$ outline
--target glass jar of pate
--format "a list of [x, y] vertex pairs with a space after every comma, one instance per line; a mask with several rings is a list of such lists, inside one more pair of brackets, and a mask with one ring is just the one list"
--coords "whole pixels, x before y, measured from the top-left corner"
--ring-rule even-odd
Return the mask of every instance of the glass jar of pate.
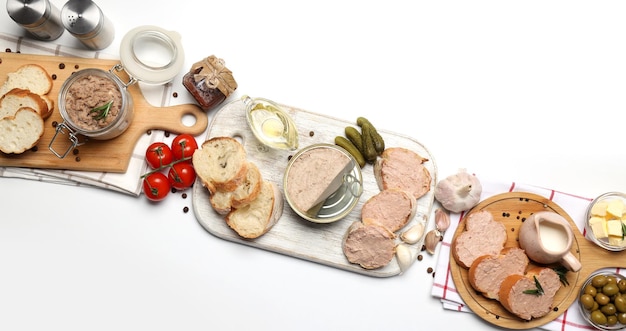
[[[180, 71], [185, 60], [179, 33], [167, 31], [155, 26], [142, 26], [127, 32], [120, 45], [120, 63], [107, 70], [96, 68], [82, 69], [72, 74], [62, 85], [58, 97], [58, 109], [64, 121], [56, 125], [56, 131], [49, 145], [50, 151], [58, 157], [63, 158], [76, 147], [85, 143], [90, 139], [99, 140], [107, 140], [115, 138], [124, 133], [131, 124], [134, 116], [134, 103], [128, 87], [139, 81], [148, 84], [161, 84], [171, 81]], [[61, 152], [57, 152], [53, 145], [59, 133], [67, 133], [71, 144]], [[119, 76], [123, 71], [129, 76], [128, 82]]]

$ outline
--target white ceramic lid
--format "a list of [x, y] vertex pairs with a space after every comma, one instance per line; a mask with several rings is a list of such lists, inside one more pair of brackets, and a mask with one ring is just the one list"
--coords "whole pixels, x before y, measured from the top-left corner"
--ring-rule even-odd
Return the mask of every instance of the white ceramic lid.
[[168, 31], [156, 26], [140, 26], [130, 31], [123, 37], [120, 47], [120, 59], [125, 71], [133, 78], [144, 83], [151, 84], [161, 84], [171, 81], [176, 75], [180, 73], [184, 62], [184, 53], [180, 36], [176, 31]]

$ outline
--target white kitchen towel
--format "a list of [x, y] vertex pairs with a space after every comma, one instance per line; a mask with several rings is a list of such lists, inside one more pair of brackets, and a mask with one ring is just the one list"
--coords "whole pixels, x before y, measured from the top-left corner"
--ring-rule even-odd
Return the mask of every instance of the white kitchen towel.
[[[562, 208], [573, 219], [581, 233], [585, 234], [584, 227], [586, 210], [592, 198], [577, 196], [549, 189], [512, 182], [507, 183], [494, 181], [480, 180], [483, 187], [481, 201], [494, 195], [509, 192], [524, 192], [533, 193], [548, 198]], [[450, 215], [451, 221], [451, 227], [445, 232], [442, 244], [439, 248], [437, 264], [435, 270], [435, 277], [431, 293], [435, 297], [440, 298], [444, 309], [472, 313], [457, 292], [450, 270], [450, 246], [455, 232], [465, 214], [454, 213]], [[584, 320], [577, 308], [575, 304], [556, 319], [540, 327], [546, 330], [556, 331], [577, 330], [588, 330], [593, 329]], [[612, 268], [605, 270], [616, 271], [626, 274], [623, 270]]]
[[[132, 154], [128, 168], [125, 173], [90, 172], [84, 171], [54, 170], [11, 167], [0, 167], [0, 177], [9, 177], [27, 179], [58, 184], [63, 184], [79, 186], [89, 186], [102, 188], [136, 196], [141, 193], [141, 175], [148, 171], [144, 158], [147, 147], [153, 142], [163, 140], [165, 133], [160, 130], [153, 130], [150, 134], [144, 134], [138, 141]], [[119, 55], [107, 54], [102, 52], [68, 47], [49, 42], [40, 41], [21, 36], [17, 36], [0, 33], [0, 50], [30, 54], [64, 56], [70, 56], [88, 58], [119, 59]], [[142, 93], [156, 107], [163, 107], [169, 105], [171, 93], [171, 82], [160, 86], [152, 86], [148, 89], [142, 89]], [[153, 100], [157, 100], [158, 104], [154, 104]]]

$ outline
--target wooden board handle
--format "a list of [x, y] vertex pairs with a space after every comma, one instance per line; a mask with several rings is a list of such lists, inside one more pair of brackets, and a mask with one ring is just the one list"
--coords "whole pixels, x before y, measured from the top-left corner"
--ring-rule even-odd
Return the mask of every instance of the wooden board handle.
[[[160, 129], [175, 133], [188, 133], [194, 135], [201, 134], [207, 128], [208, 118], [203, 110], [199, 106], [192, 104], [184, 104], [172, 106], [151, 108], [147, 110], [150, 114], [150, 117], [157, 119], [149, 125], [154, 129]], [[194, 123], [188, 126], [185, 122]]]

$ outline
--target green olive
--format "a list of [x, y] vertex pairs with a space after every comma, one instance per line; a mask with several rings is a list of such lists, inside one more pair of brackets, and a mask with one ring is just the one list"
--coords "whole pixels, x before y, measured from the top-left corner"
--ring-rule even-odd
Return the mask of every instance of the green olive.
[[610, 297], [619, 293], [619, 289], [616, 282], [610, 282], [608, 283], [602, 287], [602, 293]]
[[587, 285], [586, 285], [584, 289], [584, 293], [589, 294], [594, 297], [597, 293], [597, 290], [593, 285], [589, 284]]
[[609, 303], [610, 302], [610, 298], [606, 295], [603, 293], [599, 292], [595, 297], [595, 301], [601, 306], [603, 306]]
[[626, 324], [626, 312], [621, 312], [616, 315], [617, 317], [618, 322], [622, 324]]
[[617, 282], [617, 278], [614, 276], [607, 276], [607, 284], [612, 283], [616, 284]]
[[617, 295], [613, 301], [614, 304], [618, 312], [622, 313], [626, 313], [626, 297], [625, 297], [622, 295]]
[[617, 284], [619, 289], [621, 293], [626, 293], [626, 280], [622, 279], [620, 280], [619, 280]]
[[608, 280], [606, 275], [597, 275], [592, 278], [591, 283], [594, 287], [599, 288], [600, 288], [607, 284]]
[[606, 315], [607, 317], [611, 315], [615, 315], [617, 311], [615, 306], [613, 303], [609, 303], [605, 305], [603, 305], [600, 309], [600, 311]]
[[590, 317], [591, 321], [597, 324], [601, 325], [605, 325], [607, 322], [607, 317], [599, 310], [595, 310], [591, 312]]
[[599, 305], [595, 300], [594, 298], [594, 300], [593, 306], [591, 310], [591, 311], [596, 310], [597, 310], [601, 307]]
[[607, 321], [606, 325], [611, 326], [612, 326], [617, 324], [618, 320], [616, 315], [608, 315], [607, 317]]
[[593, 308], [595, 301], [594, 297], [589, 294], [586, 293], [581, 295], [580, 300], [581, 303], [585, 309], [590, 310]]

